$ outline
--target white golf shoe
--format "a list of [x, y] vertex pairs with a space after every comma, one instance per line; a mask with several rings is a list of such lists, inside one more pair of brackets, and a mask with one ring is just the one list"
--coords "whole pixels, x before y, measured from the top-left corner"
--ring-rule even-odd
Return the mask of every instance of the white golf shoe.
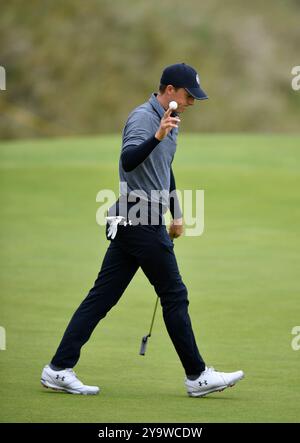
[[41, 384], [46, 388], [50, 388], [57, 391], [61, 391], [73, 394], [94, 395], [98, 394], [100, 390], [98, 386], [88, 386], [83, 384], [77, 377], [75, 373], [72, 369], [67, 369], [59, 371], [55, 371], [50, 368], [47, 364], [42, 371], [41, 380]]
[[235, 372], [229, 373], [220, 372], [216, 371], [211, 367], [206, 367], [206, 370], [202, 372], [198, 378], [194, 380], [185, 379], [185, 386], [186, 386], [188, 395], [194, 397], [201, 397], [216, 391], [222, 391], [227, 388], [233, 386], [240, 380], [244, 377], [244, 373], [240, 370]]

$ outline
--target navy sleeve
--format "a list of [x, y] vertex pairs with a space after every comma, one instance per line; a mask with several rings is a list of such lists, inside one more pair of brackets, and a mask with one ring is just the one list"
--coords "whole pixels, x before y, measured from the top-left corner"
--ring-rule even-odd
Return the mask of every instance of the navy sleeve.
[[176, 187], [175, 178], [171, 167], [170, 172], [170, 189], [169, 191], [171, 195], [170, 194], [169, 204], [169, 208], [172, 215], [173, 219], [177, 219], [182, 218], [182, 214], [179, 203], [178, 198], [176, 191]]
[[129, 172], [133, 170], [145, 160], [160, 142], [161, 141], [157, 139], [153, 136], [138, 145], [131, 145], [122, 150], [121, 157], [122, 166], [125, 172]]

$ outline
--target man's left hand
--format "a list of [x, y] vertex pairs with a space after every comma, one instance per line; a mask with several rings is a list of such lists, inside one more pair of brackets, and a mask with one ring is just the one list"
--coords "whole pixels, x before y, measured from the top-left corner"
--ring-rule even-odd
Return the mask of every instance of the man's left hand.
[[174, 219], [171, 223], [170, 227], [169, 228], [169, 235], [171, 239], [172, 240], [179, 237], [183, 234], [183, 219], [181, 218], [179, 219]]

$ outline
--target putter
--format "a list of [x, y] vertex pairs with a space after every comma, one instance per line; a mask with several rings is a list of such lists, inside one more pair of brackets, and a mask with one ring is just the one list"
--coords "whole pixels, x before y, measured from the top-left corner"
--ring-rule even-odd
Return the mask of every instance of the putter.
[[139, 354], [143, 356], [145, 355], [147, 343], [148, 342], [148, 338], [151, 337], [152, 330], [154, 322], [156, 312], [157, 308], [158, 302], [159, 297], [157, 296], [156, 302], [152, 319], [150, 329], [149, 334], [143, 337], [142, 340]]

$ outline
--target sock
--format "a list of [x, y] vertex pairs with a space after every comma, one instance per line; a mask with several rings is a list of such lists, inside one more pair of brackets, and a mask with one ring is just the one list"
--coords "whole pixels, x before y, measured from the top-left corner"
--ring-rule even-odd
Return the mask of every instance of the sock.
[[65, 369], [65, 368], [58, 367], [56, 366], [51, 363], [49, 365], [52, 370], [57, 371], [61, 371]]
[[196, 380], [200, 375], [200, 374], [196, 375], [187, 375], [187, 378], [192, 381]]

